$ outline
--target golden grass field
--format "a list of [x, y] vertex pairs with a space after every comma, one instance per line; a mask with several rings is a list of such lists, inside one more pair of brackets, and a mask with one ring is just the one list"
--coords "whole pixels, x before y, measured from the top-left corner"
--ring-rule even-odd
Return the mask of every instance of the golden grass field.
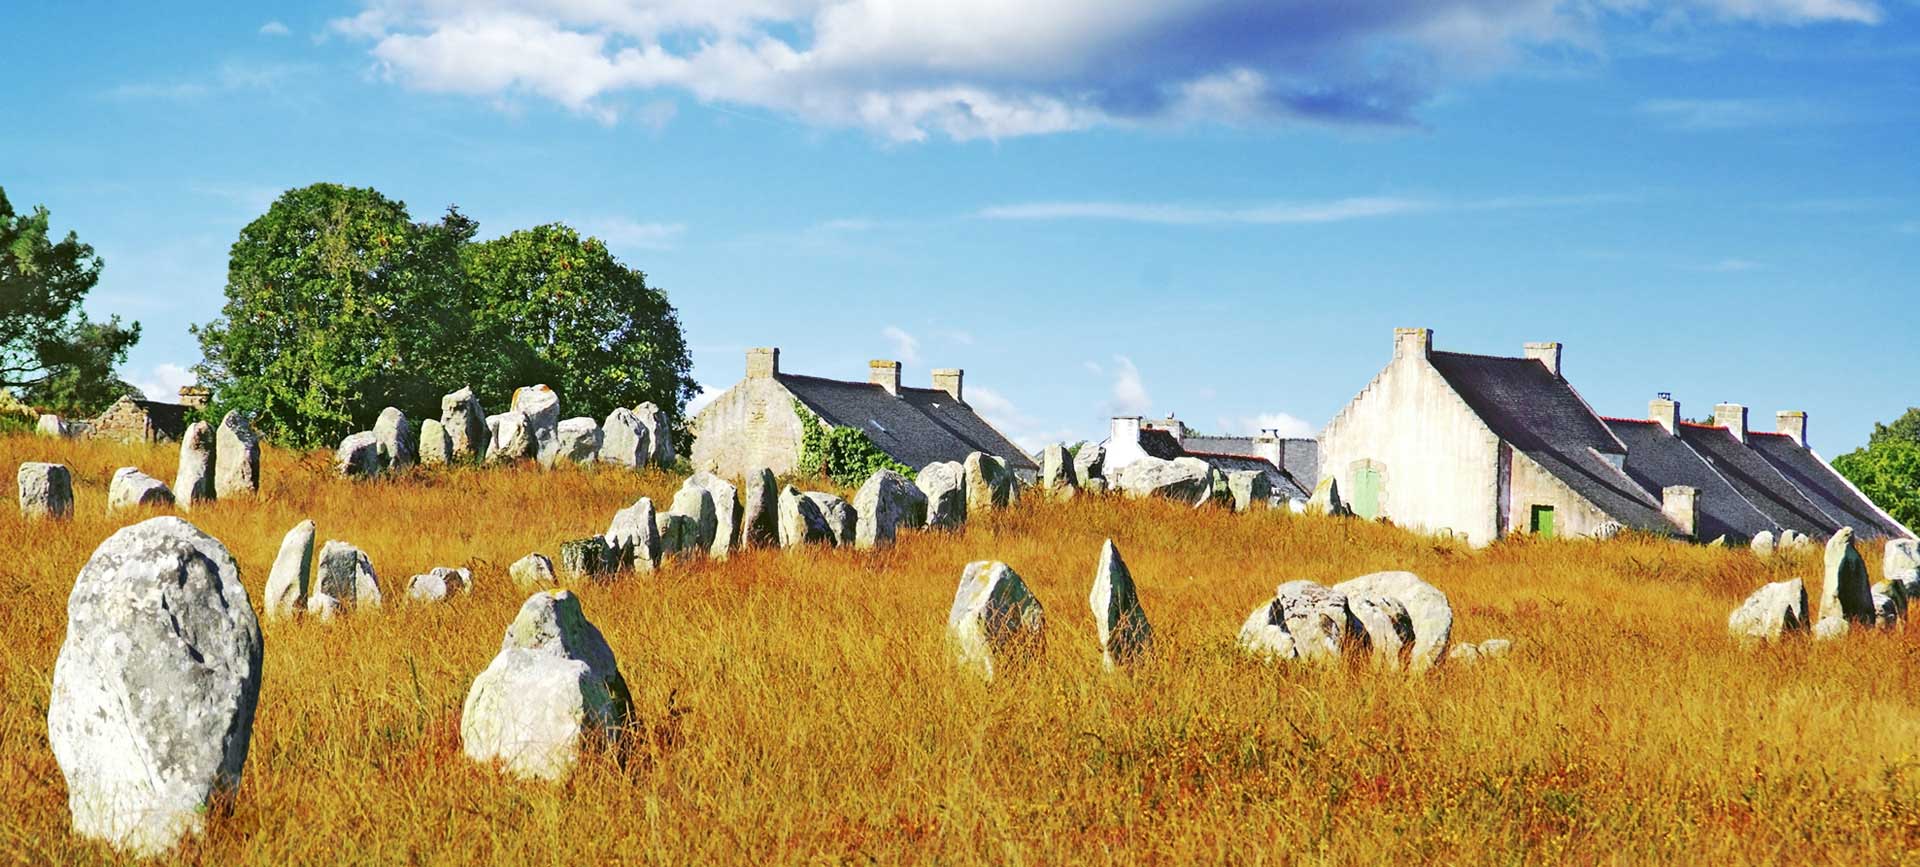
[[[962, 534], [909, 534], [891, 551], [761, 551], [575, 589], [616, 653], [640, 715], [625, 762], [597, 755], [561, 784], [517, 783], [462, 756], [458, 732], [463, 698], [523, 600], [504, 573], [514, 559], [605, 528], [614, 511], [645, 494], [664, 506], [679, 479], [662, 472], [464, 468], [354, 484], [332, 476], [329, 455], [267, 451], [260, 499], [215, 503], [188, 516], [233, 551], [255, 605], [282, 534], [303, 517], [368, 552], [385, 585], [387, 608], [334, 623], [264, 623], [266, 666], [249, 761], [235, 798], [173, 858], [181, 864], [1004, 863], [1842, 863], [1920, 861], [1920, 644], [1910, 630], [1741, 652], [1725, 636], [1726, 615], [1754, 586], [1797, 574], [1818, 594], [1818, 550], [1764, 563], [1747, 553], [1648, 540], [1509, 542], [1478, 551], [1358, 520], [1184, 509], [1168, 503], [1026, 498], [1018, 510], [976, 518]], [[142, 515], [105, 516], [105, 481], [123, 464], [172, 481], [176, 449], [0, 437], [0, 468], [28, 460], [60, 460], [75, 472], [77, 518], [34, 524], [0, 509], [0, 860], [24, 863], [113, 863], [112, 851], [68, 834], [64, 784], [46, 742], [46, 705], [72, 581], [99, 541]], [[1234, 651], [1237, 626], [1284, 579], [1338, 580], [1382, 569], [1412, 569], [1450, 595], [1457, 639], [1514, 638], [1510, 658], [1421, 676], [1257, 664]], [[963, 565], [990, 557], [1010, 562], [1046, 606], [1050, 637], [1042, 660], [989, 685], [955, 670], [943, 625]], [[1120, 545], [1157, 633], [1157, 658], [1125, 674], [1103, 673], [1086, 598], [1102, 539]], [[406, 578], [436, 565], [473, 567], [477, 591], [438, 608], [405, 603]], [[1879, 545], [1861, 550], [1878, 580]]]

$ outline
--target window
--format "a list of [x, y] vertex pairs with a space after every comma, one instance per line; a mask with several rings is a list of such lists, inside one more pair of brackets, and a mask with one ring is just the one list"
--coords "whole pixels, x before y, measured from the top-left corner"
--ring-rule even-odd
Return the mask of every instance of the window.
[[1554, 515], [1554, 510], [1553, 506], [1533, 505], [1531, 509], [1530, 530], [1532, 534], [1544, 538], [1553, 538], [1555, 534]]

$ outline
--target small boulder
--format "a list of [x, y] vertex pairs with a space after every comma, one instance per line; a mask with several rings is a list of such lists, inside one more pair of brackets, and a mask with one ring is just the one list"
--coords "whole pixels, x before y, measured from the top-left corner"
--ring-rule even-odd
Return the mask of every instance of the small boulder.
[[957, 658], [963, 667], [972, 668], [990, 680], [997, 670], [1038, 653], [1044, 648], [1045, 626], [1043, 608], [1021, 579], [1007, 564], [997, 561], [976, 561], [965, 567], [950, 611], [947, 632]]
[[1805, 633], [1810, 627], [1808, 616], [1808, 599], [1804, 584], [1799, 578], [1767, 584], [1755, 591], [1728, 617], [1728, 631], [1732, 637], [1743, 642], [1761, 641], [1774, 643], [1793, 633]]
[[915, 483], [927, 500], [926, 526], [930, 528], [956, 529], [965, 523], [967, 515], [967, 494], [964, 465], [958, 462], [935, 462], [927, 465], [917, 475]]
[[786, 548], [812, 544], [833, 544], [833, 533], [817, 503], [804, 493], [789, 485], [781, 490], [778, 500], [778, 535], [780, 546]]
[[1360, 629], [1371, 649], [1372, 659], [1377, 666], [1391, 670], [1402, 668], [1416, 639], [1409, 612], [1405, 606], [1395, 598], [1383, 596], [1347, 596], [1347, 604], [1352, 623]]
[[586, 416], [562, 420], [556, 427], [555, 444], [551, 458], [545, 461], [550, 466], [555, 463], [564, 462], [580, 465], [592, 464], [598, 461], [602, 445], [602, 434], [598, 423]]
[[1816, 638], [1830, 638], [1845, 634], [1847, 625], [1873, 626], [1877, 619], [1869, 578], [1864, 562], [1853, 543], [1854, 535], [1852, 528], [1841, 528], [1828, 542], [1825, 553], [1823, 590], [1815, 630]]
[[1410, 671], [1423, 671], [1441, 662], [1451, 639], [1453, 620], [1450, 604], [1446, 594], [1409, 571], [1388, 571], [1368, 574], [1333, 585], [1332, 590], [1350, 597], [1392, 598], [1406, 610], [1413, 634], [1407, 662]]
[[427, 466], [443, 466], [453, 462], [454, 454], [451, 441], [443, 422], [435, 419], [424, 419], [421, 425], [419, 452], [420, 463]]
[[924, 526], [926, 522], [927, 496], [911, 481], [893, 470], [883, 469], [871, 475], [856, 494], [853, 508], [856, 514], [855, 544], [857, 548], [866, 549], [893, 544], [900, 529]]
[[36, 432], [38, 436], [53, 438], [68, 438], [72, 436], [70, 427], [60, 416], [52, 414], [40, 414], [37, 419]]
[[1089, 487], [1089, 482], [1099, 479], [1103, 484], [1106, 480], [1105, 469], [1105, 446], [1086, 442], [1074, 456], [1074, 479], [1083, 488]]
[[318, 592], [336, 600], [341, 607], [349, 610], [361, 607], [380, 607], [382, 603], [382, 591], [376, 574], [367, 555], [348, 543], [330, 539], [321, 548], [315, 573], [314, 587]]
[[1770, 531], [1763, 530], [1752, 538], [1749, 543], [1749, 548], [1754, 555], [1763, 558], [1771, 557], [1775, 551], [1775, 535]]
[[1497, 659], [1509, 655], [1513, 642], [1508, 639], [1496, 638], [1482, 641], [1477, 645], [1477, 654], [1480, 659]]
[[779, 546], [779, 491], [776, 478], [770, 469], [761, 468], [747, 473], [742, 518], [741, 542], [742, 548], [775, 547]]
[[559, 447], [557, 436], [560, 419], [559, 395], [546, 385], [540, 384], [516, 389], [512, 396], [511, 409], [521, 415], [532, 443], [532, 448], [529, 456], [536, 457], [543, 466], [551, 466]]
[[617, 512], [604, 536], [618, 569], [631, 571], [652, 572], [659, 564], [662, 552], [655, 509], [650, 498], [641, 497], [633, 504]]
[[1114, 543], [1109, 539], [1103, 545], [1089, 597], [1089, 604], [1095, 619], [1097, 635], [1102, 647], [1104, 664], [1109, 670], [1131, 664], [1150, 650], [1153, 638], [1152, 629], [1138, 596], [1134, 581]]
[[1352, 515], [1351, 511], [1342, 498], [1338, 483], [1331, 475], [1317, 482], [1307, 505], [1307, 512], [1337, 516]]
[[1212, 467], [1202, 460], [1189, 457], [1181, 457], [1170, 461], [1152, 457], [1143, 457], [1123, 467], [1113, 481], [1124, 494], [1133, 498], [1160, 497], [1195, 506], [1205, 505], [1212, 497]]
[[1256, 470], [1235, 470], [1225, 474], [1227, 493], [1233, 509], [1236, 513], [1244, 513], [1256, 508], [1267, 508], [1272, 498], [1272, 482], [1263, 472]]
[[979, 452], [973, 452], [968, 455], [964, 463], [964, 478], [967, 502], [967, 511], [970, 516], [977, 515], [999, 508], [1005, 508], [1011, 502], [1012, 494], [1013, 476], [1004, 459]]
[[417, 456], [414, 450], [416, 440], [411, 423], [401, 410], [391, 406], [384, 409], [377, 418], [373, 432], [381, 466], [390, 471], [399, 471], [417, 464]]
[[1896, 582], [1883, 581], [1872, 585], [1871, 592], [1876, 617], [1875, 623], [1879, 628], [1890, 629], [1899, 625], [1904, 619], [1907, 613], [1909, 602], [1904, 589], [1904, 585]]
[[66, 783], [73, 832], [144, 858], [166, 854], [185, 836], [202, 832], [214, 795], [237, 788], [247, 758], [262, 674], [262, 638], [234, 559], [220, 543], [177, 517], [158, 517], [119, 530], [99, 546], [80, 573], [67, 602], [67, 632], [53, 667], [47, 714], [47, 741]]
[[560, 551], [562, 573], [568, 578], [575, 581], [601, 578], [615, 573], [619, 566], [615, 552], [603, 536], [590, 536], [584, 538], [563, 542]]
[[517, 588], [524, 590], [550, 587], [558, 583], [552, 563], [547, 557], [536, 552], [529, 554], [509, 566], [509, 576]]
[[661, 467], [672, 467], [676, 459], [670, 421], [665, 411], [651, 402], [643, 402], [633, 410], [646, 431], [652, 447], [651, 464]]
[[1316, 663], [1340, 659], [1345, 645], [1350, 638], [1364, 638], [1365, 633], [1352, 620], [1345, 595], [1309, 581], [1297, 580], [1281, 584], [1275, 592], [1275, 617], [1292, 637], [1298, 658]]
[[522, 778], [557, 780], [567, 775], [588, 743], [614, 743], [633, 712], [629, 691], [609, 644], [583, 613], [577, 598], [567, 590], [537, 592], [525, 602], [505, 634], [498, 654], [473, 683], [463, 706], [460, 729], [464, 754], [480, 763], [498, 763], [507, 773]]
[[446, 435], [453, 461], [472, 462], [484, 457], [492, 437], [485, 414], [478, 399], [470, 387], [464, 387], [443, 397], [441, 403], [442, 414], [439, 421]]
[[1910, 600], [1920, 595], [1920, 541], [1912, 539], [1895, 539], [1887, 542], [1883, 556], [1883, 579], [1902, 585], [1906, 595]]
[[613, 409], [602, 425], [599, 460], [637, 469], [648, 465], [652, 450], [651, 437], [638, 416], [630, 409], [620, 407]]
[[177, 503], [183, 510], [190, 510], [194, 504], [215, 500], [215, 433], [212, 427], [204, 421], [196, 421], [188, 426], [182, 437], [178, 467], [174, 487]]
[[260, 480], [260, 442], [248, 416], [237, 410], [226, 413], [218, 427], [215, 446], [216, 451], [215, 496], [224, 500], [258, 494]]
[[21, 514], [29, 518], [66, 519], [72, 517], [74, 506], [71, 473], [65, 465], [43, 462], [22, 462], [17, 471], [18, 500]]
[[335, 468], [339, 475], [350, 478], [371, 478], [382, 473], [383, 464], [380, 457], [378, 442], [373, 432], [359, 432], [345, 437], [336, 451]]
[[838, 496], [822, 492], [808, 492], [804, 495], [813, 502], [822, 516], [836, 546], [844, 546], [854, 544], [857, 529], [857, 514], [850, 504]]
[[691, 475], [685, 484], [700, 487], [708, 493], [713, 510], [714, 525], [710, 536], [705, 535], [709, 556], [717, 560], [727, 559], [738, 541], [741, 527], [744, 517], [736, 486], [715, 474], [704, 470]]
[[443, 601], [455, 594], [469, 595], [471, 591], [471, 572], [465, 568], [437, 567], [426, 573], [413, 576], [409, 583], [407, 594], [409, 600], [417, 602], [434, 602]]
[[1043, 452], [1040, 485], [1054, 499], [1070, 499], [1078, 490], [1078, 481], [1074, 474], [1073, 457], [1063, 445], [1057, 443], [1046, 446]]
[[485, 459], [489, 463], [506, 463], [534, 458], [538, 455], [538, 446], [532, 429], [525, 414], [515, 411], [489, 417], [489, 427], [494, 433]]
[[173, 493], [164, 483], [132, 467], [122, 467], [116, 471], [109, 484], [108, 512], [141, 506], [168, 506], [174, 503]]
[[268, 621], [290, 619], [304, 609], [313, 587], [314, 557], [316, 526], [312, 520], [304, 520], [289, 531], [284, 537], [266, 581], [263, 597], [263, 611]]

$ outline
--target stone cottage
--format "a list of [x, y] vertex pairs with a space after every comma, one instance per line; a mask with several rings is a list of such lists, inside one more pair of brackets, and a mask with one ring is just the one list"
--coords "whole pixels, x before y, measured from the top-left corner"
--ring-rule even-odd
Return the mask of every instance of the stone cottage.
[[90, 436], [124, 442], [177, 442], [184, 434], [192, 413], [207, 406], [210, 398], [210, 390], [196, 386], [184, 386], [179, 391], [180, 403], [171, 403], [149, 400], [136, 394], [126, 394], [90, 423]]
[[1254, 470], [1265, 475], [1277, 500], [1304, 502], [1310, 496], [1312, 483], [1318, 476], [1318, 446], [1314, 439], [1282, 437], [1270, 430], [1251, 436], [1197, 434], [1172, 414], [1164, 419], [1147, 419], [1137, 416], [1122, 416], [1111, 418], [1109, 437], [1100, 444], [1104, 450], [1103, 472], [1108, 479], [1115, 478], [1120, 469], [1146, 456], [1167, 460], [1183, 457], [1199, 458], [1222, 472]]
[[1708, 541], [1724, 536], [1732, 543], [1784, 528], [1822, 537], [1846, 524], [1865, 536], [1910, 536], [1805, 446], [1805, 413], [1781, 413], [1778, 435], [1748, 432], [1745, 407], [1729, 404], [1716, 408], [1716, 425], [1680, 423], [1677, 404], [1665, 395], [1651, 403], [1649, 420], [1607, 419], [1596, 414], [1563, 375], [1560, 343], [1529, 343], [1520, 358], [1434, 351], [1431, 329], [1396, 329], [1393, 356], [1388, 365], [1331, 421], [1320, 437], [1320, 478], [1334, 480], [1354, 513], [1428, 531], [1449, 531], [1480, 545], [1514, 532], [1550, 536], [1606, 536], [1623, 528]]
[[975, 451], [1004, 458], [1014, 472], [1030, 482], [1039, 470], [1034, 460], [979, 415], [963, 398], [963, 370], [938, 368], [932, 372], [933, 388], [904, 387], [899, 361], [872, 360], [866, 382], [845, 381], [781, 372], [778, 348], [757, 348], [748, 350], [745, 378], [718, 396], [690, 422], [695, 438], [691, 458], [694, 467], [737, 479], [762, 466], [782, 475], [794, 471], [801, 456], [802, 423], [795, 404], [814, 414], [827, 427], [857, 427], [891, 457], [916, 470], [934, 462], [961, 461]]

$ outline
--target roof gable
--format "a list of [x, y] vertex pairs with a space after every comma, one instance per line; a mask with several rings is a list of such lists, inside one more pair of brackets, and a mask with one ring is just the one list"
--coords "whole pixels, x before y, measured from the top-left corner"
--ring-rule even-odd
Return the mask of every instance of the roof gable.
[[877, 385], [782, 373], [776, 379], [801, 402], [832, 426], [857, 428], [865, 432], [880, 449], [916, 470], [934, 462], [963, 461], [970, 452], [979, 451], [1005, 458], [1013, 468], [1038, 469], [1032, 460], [963, 402], [953, 400], [943, 391], [904, 388], [899, 398]]

